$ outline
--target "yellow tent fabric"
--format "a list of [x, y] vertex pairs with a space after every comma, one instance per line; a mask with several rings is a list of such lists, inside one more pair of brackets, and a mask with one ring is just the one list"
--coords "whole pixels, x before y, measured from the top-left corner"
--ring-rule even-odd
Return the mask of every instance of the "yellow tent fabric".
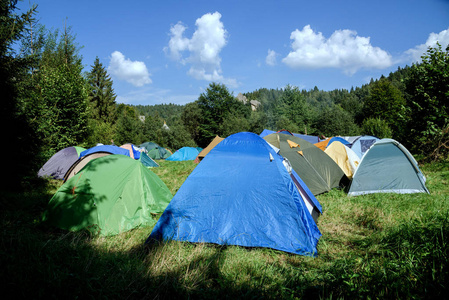
[[339, 141], [335, 141], [328, 147], [323, 151], [327, 154], [336, 162], [350, 180], [353, 176], [360, 162], [360, 160], [357, 155], [353, 151], [353, 150], [347, 147], [340, 142]]
[[300, 145], [290, 140], [287, 140], [288, 143], [291, 149], [292, 148], [300, 147]]

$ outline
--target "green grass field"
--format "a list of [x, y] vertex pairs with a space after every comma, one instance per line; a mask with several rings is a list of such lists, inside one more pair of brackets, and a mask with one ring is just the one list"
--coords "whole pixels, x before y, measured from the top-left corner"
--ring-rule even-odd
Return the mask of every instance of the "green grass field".
[[[349, 198], [343, 191], [335, 190], [317, 197], [323, 207], [323, 215], [319, 217], [318, 226], [322, 234], [318, 247], [318, 257], [314, 258], [299, 256], [269, 249], [249, 249], [233, 246], [171, 242], [145, 247], [144, 243], [152, 228], [141, 228], [113, 237], [97, 237], [84, 233], [73, 233], [47, 227], [39, 221], [49, 199], [60, 185], [58, 181], [48, 181], [45, 186], [33, 182], [22, 194], [1, 193], [1, 237], [0, 252], [2, 289], [4, 297], [15, 298], [101, 299], [182, 298], [246, 298], [250, 299], [265, 298], [277, 299], [316, 298], [330, 299], [335, 298], [398, 298], [402, 299], [447, 298], [449, 282], [449, 187], [449, 162], [429, 164], [422, 166], [431, 195], [419, 194], [408, 195], [380, 194]], [[162, 161], [159, 168], [152, 169], [167, 185], [174, 195], [196, 165], [192, 162], [174, 162]]]

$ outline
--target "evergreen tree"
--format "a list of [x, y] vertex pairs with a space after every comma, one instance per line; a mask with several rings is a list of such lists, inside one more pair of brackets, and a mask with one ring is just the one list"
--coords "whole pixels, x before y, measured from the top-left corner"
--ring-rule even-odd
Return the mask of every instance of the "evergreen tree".
[[[311, 107], [308, 104], [298, 88], [287, 85], [277, 102], [276, 109], [276, 113], [278, 117], [277, 126], [277, 130], [284, 129], [288, 129], [284, 127], [288, 127], [296, 132], [306, 132], [309, 125], [313, 115]], [[315, 86], [315, 92], [319, 92]], [[278, 127], [283, 125], [283, 128]]]
[[[19, 56], [15, 51], [13, 46], [23, 38], [26, 28], [26, 24], [32, 20], [36, 10], [36, 6], [34, 6], [28, 11], [19, 15], [15, 13], [17, 6], [17, 1], [11, 0], [0, 0], [0, 87], [2, 102], [0, 109], [0, 116], [3, 140], [14, 146], [16, 152], [15, 154], [19, 159], [14, 162], [14, 171], [5, 176], [2, 181], [2, 189], [12, 189], [19, 188], [23, 178], [31, 173], [34, 173], [33, 162], [34, 154], [29, 148], [37, 146], [36, 133], [30, 124], [28, 119], [21, 113], [22, 109], [20, 105], [18, 83], [24, 79], [31, 70], [33, 63], [33, 58]], [[10, 149], [6, 147], [2, 147], [2, 157], [8, 157]], [[39, 150], [38, 146], [35, 150]]]
[[87, 81], [89, 88], [88, 94], [89, 100], [89, 104], [91, 111], [91, 117], [96, 120], [102, 121], [108, 123], [113, 123], [115, 119], [116, 96], [112, 87], [113, 82], [97, 56], [91, 70], [87, 75]]

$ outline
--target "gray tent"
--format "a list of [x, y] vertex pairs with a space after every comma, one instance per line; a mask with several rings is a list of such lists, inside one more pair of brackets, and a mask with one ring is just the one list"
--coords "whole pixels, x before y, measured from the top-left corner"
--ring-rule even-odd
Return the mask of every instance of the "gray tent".
[[288, 159], [295, 171], [304, 182], [313, 194], [316, 195], [329, 191], [340, 186], [344, 186], [348, 179], [343, 171], [334, 161], [334, 160], [323, 151], [309, 142], [301, 138], [280, 133], [274, 133], [263, 137], [269, 144], [279, 149], [279, 154]]
[[354, 196], [373, 193], [430, 193], [425, 185], [425, 178], [421, 172], [416, 161], [406, 148], [398, 142], [392, 139], [383, 139], [376, 142], [364, 156], [359, 166], [354, 174], [349, 192], [349, 196]]

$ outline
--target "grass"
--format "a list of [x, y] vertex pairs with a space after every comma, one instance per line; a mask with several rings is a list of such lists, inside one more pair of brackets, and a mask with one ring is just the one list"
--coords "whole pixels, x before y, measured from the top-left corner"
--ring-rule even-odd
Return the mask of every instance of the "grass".
[[[19, 194], [0, 193], [1, 238], [0, 246], [1, 280], [5, 297], [14, 298], [91, 298], [98, 299], [157, 298], [247, 299], [270, 298], [275, 299], [324, 298], [409, 298], [445, 298], [448, 292], [449, 272], [449, 200], [449, 162], [422, 166], [431, 195], [418, 194], [408, 195], [384, 194], [369, 195], [349, 198], [343, 191], [335, 190], [317, 197], [323, 207], [323, 214], [317, 222], [322, 234], [318, 247], [318, 257], [314, 258], [299, 256], [269, 249], [247, 249], [242, 247], [184, 243], [173, 241], [145, 247], [144, 242], [153, 228], [141, 228], [112, 237], [96, 237], [83, 232], [73, 233], [47, 227], [39, 221], [47, 203], [60, 184], [56, 181], [47, 181], [45, 186], [34, 183], [25, 191]], [[152, 169], [167, 185], [174, 195], [196, 164], [192, 162], [172, 162], [164, 161], [159, 168]]]

